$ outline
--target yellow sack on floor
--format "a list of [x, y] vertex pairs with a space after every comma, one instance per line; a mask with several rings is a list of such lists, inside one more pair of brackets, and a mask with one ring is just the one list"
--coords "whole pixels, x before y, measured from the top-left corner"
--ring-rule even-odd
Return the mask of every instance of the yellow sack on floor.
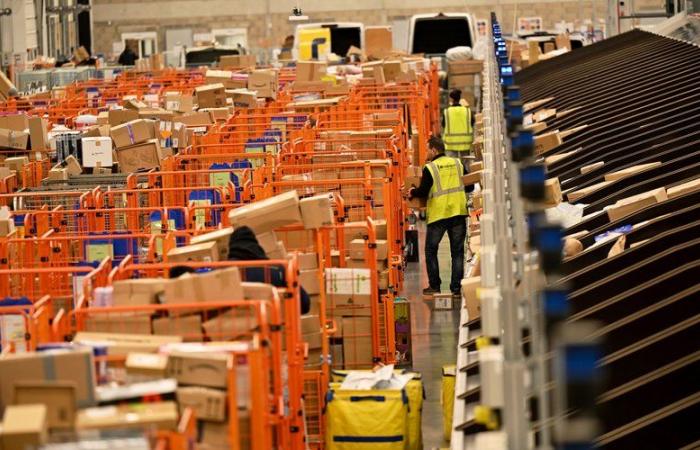
[[326, 450], [408, 450], [408, 398], [405, 390], [345, 390], [330, 388], [326, 400], [325, 416], [326, 422]]
[[441, 401], [443, 413], [443, 427], [444, 439], [449, 442], [451, 440], [454, 402], [455, 393], [456, 367], [455, 365], [445, 365], [442, 369]]

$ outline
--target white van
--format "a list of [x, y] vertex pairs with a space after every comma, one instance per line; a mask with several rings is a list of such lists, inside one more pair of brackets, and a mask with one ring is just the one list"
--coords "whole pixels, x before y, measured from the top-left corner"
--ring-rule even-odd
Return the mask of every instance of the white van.
[[330, 22], [326, 23], [310, 23], [298, 24], [295, 29], [293, 56], [298, 59], [299, 31], [307, 29], [329, 28], [331, 37], [331, 52], [341, 57], [345, 57], [350, 47], [353, 46], [360, 48], [364, 48], [364, 24], [357, 22]]
[[411, 18], [409, 26], [408, 44], [407, 49], [410, 54], [423, 53], [433, 55], [444, 55], [449, 48], [460, 46], [467, 46], [473, 48], [478, 38], [476, 27], [476, 21], [472, 14], [465, 13], [439, 13], [435, 14], [421, 14], [415, 15]]

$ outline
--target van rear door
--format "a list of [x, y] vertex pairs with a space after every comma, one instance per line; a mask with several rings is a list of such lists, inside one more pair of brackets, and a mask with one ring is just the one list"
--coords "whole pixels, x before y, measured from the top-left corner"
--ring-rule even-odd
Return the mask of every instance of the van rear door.
[[411, 25], [409, 48], [411, 53], [440, 54], [445, 54], [447, 50], [453, 47], [462, 46], [473, 47], [474, 42], [470, 17], [468, 14], [443, 14], [442, 13], [432, 16], [422, 15], [414, 16]]

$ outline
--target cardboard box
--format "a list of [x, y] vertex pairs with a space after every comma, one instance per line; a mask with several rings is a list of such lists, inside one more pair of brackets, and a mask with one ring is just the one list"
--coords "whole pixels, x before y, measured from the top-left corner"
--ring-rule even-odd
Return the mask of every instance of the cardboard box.
[[406, 64], [399, 60], [393, 60], [389, 61], [384, 61], [383, 68], [385, 80], [388, 82], [394, 82], [398, 79], [401, 74], [406, 72], [407, 68]]
[[296, 253], [297, 261], [299, 270], [310, 270], [318, 268], [318, 253]]
[[674, 186], [667, 189], [667, 195], [669, 199], [675, 198], [695, 191], [700, 190], [700, 179], [696, 179], [691, 181]]
[[213, 120], [211, 116], [208, 112], [203, 111], [199, 111], [182, 115], [178, 118], [179, 122], [189, 127], [197, 128], [200, 127], [204, 127], [214, 124]]
[[29, 448], [37, 448], [46, 443], [48, 436], [48, 410], [45, 404], [32, 404], [28, 405], [13, 405], [6, 408], [2, 425], [2, 432], [0, 436], [2, 444], [2, 448], [9, 450], [23, 450]]
[[563, 143], [561, 137], [557, 131], [555, 131], [535, 136], [534, 135], [535, 154], [539, 156], [557, 147]]
[[393, 39], [392, 28], [389, 26], [370, 26], [365, 28], [365, 38], [364, 47], [365, 53], [368, 57], [383, 58], [390, 54], [393, 48]]
[[207, 233], [194, 236], [190, 239], [190, 244], [197, 244], [209, 242], [215, 242], [219, 256], [219, 260], [223, 261], [228, 259], [229, 244], [230, 238], [233, 232], [233, 227], [228, 227], [222, 229]]
[[610, 223], [638, 211], [668, 199], [665, 188], [659, 188], [647, 192], [619, 200], [611, 207], [606, 208]]
[[140, 429], [150, 427], [154, 427], [160, 430], [176, 430], [179, 416], [176, 403], [171, 401], [164, 402], [138, 403], [84, 409], [79, 411], [76, 422], [77, 431], [88, 430], [127, 429], [135, 428]]
[[228, 341], [239, 340], [249, 340], [254, 332], [259, 329], [259, 322], [251, 309], [234, 308], [227, 311], [217, 316], [206, 321], [202, 325], [207, 335], [210, 340]]
[[301, 316], [301, 332], [303, 335], [315, 333], [320, 333], [321, 327], [320, 319], [318, 315], [310, 314], [306, 314]]
[[127, 355], [125, 366], [127, 374], [132, 375], [138, 375], [156, 378], [165, 378], [168, 365], [168, 355], [153, 353], [144, 353], [132, 352]]
[[363, 78], [373, 79], [377, 84], [384, 84], [386, 81], [384, 76], [383, 61], [373, 61], [375, 62], [365, 63], [361, 65], [363, 73]]
[[187, 95], [177, 92], [165, 92], [165, 109], [171, 111], [183, 113], [187, 113], [191, 112], [194, 108], [194, 100], [191, 95]]
[[16, 131], [5, 129], [0, 129], [0, 148], [23, 150], [27, 149], [29, 140], [29, 133], [22, 131]]
[[243, 290], [243, 296], [245, 300], [274, 300], [277, 296], [277, 288], [271, 284], [255, 282], [242, 282], [241, 286]]
[[137, 110], [127, 109], [114, 109], [108, 111], [107, 116], [107, 123], [112, 127], [114, 127], [128, 123], [139, 119], [139, 113]]
[[267, 253], [268, 258], [272, 260], [283, 260], [287, 259], [287, 254], [284, 242], [280, 240], [277, 243], [276, 247], [271, 252]]
[[266, 254], [272, 253], [277, 250], [278, 246], [279, 239], [274, 231], [267, 231], [269, 232], [260, 233], [255, 236], [259, 244]]
[[478, 290], [481, 286], [481, 276], [473, 276], [462, 280], [461, 285], [461, 290], [462, 296], [465, 301], [464, 303], [467, 309], [468, 317], [470, 321], [480, 317], [480, 301], [478, 295]]
[[322, 345], [322, 336], [323, 336], [321, 332], [314, 333], [302, 334], [302, 340], [307, 343], [309, 350], [316, 350], [321, 349]]
[[299, 203], [300, 211], [305, 229], [317, 229], [326, 226], [330, 226], [334, 224], [334, 213], [332, 203], [333, 194], [321, 194], [310, 197], [301, 199]]
[[238, 84], [234, 79], [234, 72], [227, 70], [207, 70], [205, 73], [205, 82], [208, 84], [223, 84], [226, 89], [234, 89], [240, 86]]
[[652, 162], [633, 166], [617, 171], [606, 174], [604, 176], [605, 181], [613, 181], [631, 176], [636, 174], [662, 165], [662, 162]]
[[220, 108], [208, 108], [201, 111], [208, 112], [211, 116], [213, 122], [226, 122], [230, 118], [232, 114], [232, 110], [227, 107]]
[[75, 386], [73, 382], [35, 382], [30, 381], [14, 383], [14, 405], [33, 405], [38, 404], [45, 405], [47, 409], [47, 419], [48, 427], [52, 429], [72, 429], [74, 426], [77, 408], [76, 401]]
[[530, 131], [534, 134], [537, 134], [542, 132], [543, 131], [547, 128], [547, 123], [545, 122], [535, 122], [523, 127], [527, 130]]
[[550, 118], [555, 117], [557, 113], [557, 110], [553, 108], [543, 109], [536, 112], [532, 113], [531, 117], [534, 122], [541, 122], [545, 121]]
[[359, 316], [355, 317], [344, 317], [341, 319], [343, 336], [343, 359], [346, 368], [352, 369], [369, 368], [373, 365], [372, 342], [372, 324], [371, 317]]
[[67, 169], [63, 168], [59, 166], [57, 166], [50, 169], [48, 173], [48, 180], [55, 181], [65, 181], [69, 179], [69, 175]]
[[448, 62], [448, 76], [459, 75], [472, 75], [481, 74], [483, 70], [483, 60], [466, 60], [464, 61], [456, 61]]
[[226, 68], [240, 68], [244, 69], [253, 68], [256, 66], [256, 59], [255, 55], [222, 55], [219, 60], [219, 67]]
[[226, 418], [227, 395], [225, 391], [201, 387], [192, 386], [190, 387], [181, 387], [177, 389], [176, 393], [180, 414], [182, 414], [185, 408], [190, 408], [195, 412], [195, 416], [198, 420], [223, 422]]
[[33, 151], [49, 151], [47, 131], [48, 127], [47, 121], [40, 117], [33, 117], [28, 119], [28, 125], [31, 143], [31, 147]]
[[[201, 441], [197, 446], [197, 450], [228, 450], [232, 447], [229, 443], [229, 427], [228, 423], [224, 423], [209, 421], [204, 421], [201, 425]], [[239, 425], [239, 446], [240, 450], [249, 450], [251, 447], [251, 427], [250, 412], [239, 408], [237, 412]]]
[[320, 61], [298, 61], [296, 65], [296, 82], [321, 82], [322, 77], [326, 75], [327, 63]]
[[229, 212], [229, 222], [233, 227], [248, 226], [256, 233], [263, 233], [287, 225], [297, 223], [302, 221], [299, 205], [299, 199], [296, 191], [292, 191], [234, 209]]
[[171, 304], [198, 302], [219, 302], [241, 300], [244, 298], [244, 293], [239, 269], [236, 267], [228, 267], [230, 268], [213, 270], [209, 272], [197, 274], [185, 274], [167, 283], [165, 289], [164, 302]]
[[195, 88], [195, 95], [199, 109], [208, 108], [218, 108], [226, 106], [226, 94], [224, 84], [219, 83], [202, 86]]
[[148, 313], [134, 312], [125, 312], [116, 314], [90, 314], [85, 317], [85, 331], [92, 332], [118, 333], [133, 334], [152, 334], [151, 322], [151, 318]]
[[358, 309], [367, 312], [371, 302], [371, 277], [369, 269], [330, 268], [325, 270], [326, 295], [330, 305], [344, 307], [353, 307], [349, 309]]
[[591, 193], [608, 185], [613, 182], [608, 181], [604, 181], [587, 187], [579, 190], [573, 191], [567, 193], [567, 198], [570, 203], [576, 202], [581, 198]]
[[483, 174], [483, 171], [474, 171], [468, 173], [462, 177], [462, 181], [465, 186], [473, 185], [477, 183], [483, 184], [482, 178]]
[[239, 89], [235, 90], [230, 90], [226, 92], [228, 98], [232, 98], [233, 106], [237, 108], [253, 108], [257, 107], [258, 102], [256, 92], [245, 89]]
[[617, 238], [615, 242], [608, 252], [607, 258], [611, 258], [619, 254], [623, 253], [625, 249], [626, 239], [626, 235], [622, 235]]
[[83, 167], [93, 168], [96, 167], [110, 167], [113, 165], [112, 154], [112, 139], [108, 137], [82, 137], [82, 155]]
[[448, 88], [458, 88], [460, 89], [468, 87], [473, 87], [475, 83], [475, 75], [449, 75], [448, 78]]
[[82, 172], [82, 168], [77, 159], [72, 155], [68, 155], [63, 162], [63, 166], [65, 167], [67, 171], [69, 176], [79, 176]]
[[299, 281], [301, 285], [304, 289], [309, 295], [315, 295], [320, 293], [320, 286], [318, 269], [311, 269], [309, 270], [300, 270], [299, 275]]
[[[357, 260], [365, 260], [367, 253], [366, 244], [364, 239], [355, 239], [351, 241], [348, 249], [350, 258]], [[376, 239], [376, 260], [386, 260], [388, 257], [388, 244], [386, 240], [380, 239]]]
[[556, 206], [562, 202], [563, 198], [560, 184], [559, 180], [556, 176], [555, 178], [550, 178], [545, 181], [545, 197], [544, 201], [547, 207], [552, 207]]
[[116, 148], [118, 149], [131, 146], [137, 144], [142, 143], [155, 138], [153, 122], [142, 119], [137, 119], [123, 124], [112, 127], [110, 131], [110, 135]]
[[178, 384], [201, 386], [225, 389], [227, 388], [227, 374], [229, 369], [232, 365], [231, 355], [222, 353], [206, 353], [174, 352], [169, 355], [169, 361], [167, 373], [168, 377], [177, 379]]
[[250, 73], [248, 80], [248, 89], [256, 92], [258, 98], [267, 98], [276, 99], [279, 88], [278, 72], [275, 70], [257, 70]]
[[184, 246], [175, 248], [169, 251], [167, 255], [168, 262], [177, 262], [198, 261], [207, 262], [218, 261], [220, 252], [216, 242], [212, 241], [202, 243]]
[[132, 173], [141, 170], [147, 170], [160, 167], [160, 161], [163, 154], [158, 139], [151, 139], [149, 141], [131, 146], [124, 147], [116, 149], [117, 160], [119, 164], [120, 172], [125, 173]]
[[166, 344], [182, 342], [182, 338], [178, 336], [159, 336], [116, 333], [90, 332], [82, 331], [77, 333], [73, 340], [73, 343], [88, 346], [94, 346], [105, 347], [109, 355], [126, 357], [128, 353], [135, 352], [145, 352], [150, 353], [157, 352], [162, 345]]
[[157, 318], [152, 320], [153, 334], [158, 335], [175, 335], [182, 336], [185, 342], [202, 342], [204, 336], [202, 330], [202, 317], [198, 314], [182, 316], [184, 315]]
[[593, 171], [603, 167], [606, 164], [602, 161], [590, 164], [581, 167], [580, 170], [581, 174], [585, 174]]
[[113, 292], [112, 297], [114, 306], [126, 306], [145, 305], [158, 303], [158, 296], [163, 293], [168, 280], [160, 278], [143, 278], [141, 279], [118, 280], [113, 282]]
[[0, 115], [0, 128], [15, 131], [25, 131], [29, 128], [29, 123], [28, 116], [22, 112], [17, 114]]
[[13, 403], [14, 388], [17, 383], [26, 381], [39, 382], [71, 382], [75, 387], [76, 400], [79, 407], [95, 405], [95, 370], [92, 349], [78, 349], [73, 351], [51, 351], [36, 353], [21, 353], [4, 355], [0, 360], [0, 409]]

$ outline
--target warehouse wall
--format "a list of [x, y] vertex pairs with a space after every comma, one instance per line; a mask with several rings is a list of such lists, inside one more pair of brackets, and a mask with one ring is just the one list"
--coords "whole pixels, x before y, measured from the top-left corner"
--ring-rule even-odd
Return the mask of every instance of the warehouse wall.
[[[295, 2], [287, 0], [93, 0], [94, 42], [96, 51], [110, 54], [113, 42], [121, 41], [121, 33], [128, 32], [157, 31], [160, 50], [165, 50], [165, 29], [191, 28], [194, 33], [203, 33], [215, 28], [227, 28], [244, 27], [248, 29], [248, 39], [250, 48], [267, 48], [279, 46], [286, 35], [293, 33], [293, 24], [288, 23], [288, 16]], [[421, 13], [468, 11], [476, 15], [477, 19], [488, 19], [490, 11], [496, 11], [505, 29], [510, 29], [513, 23], [516, 3], [508, 0], [495, 1], [483, 0], [432, 0], [427, 8], [425, 0], [362, 0], [344, 1], [302, 0], [301, 4], [305, 13], [311, 16], [312, 21], [360, 21], [367, 25], [380, 25]], [[536, 2], [517, 2], [517, 16], [542, 16], [546, 28], [553, 28], [555, 23], [561, 21], [572, 22], [579, 18], [605, 19], [607, 2], [603, 0], [568, 1], [540, 0]], [[266, 28], [266, 17], [270, 18], [271, 27], [268, 35]]]

